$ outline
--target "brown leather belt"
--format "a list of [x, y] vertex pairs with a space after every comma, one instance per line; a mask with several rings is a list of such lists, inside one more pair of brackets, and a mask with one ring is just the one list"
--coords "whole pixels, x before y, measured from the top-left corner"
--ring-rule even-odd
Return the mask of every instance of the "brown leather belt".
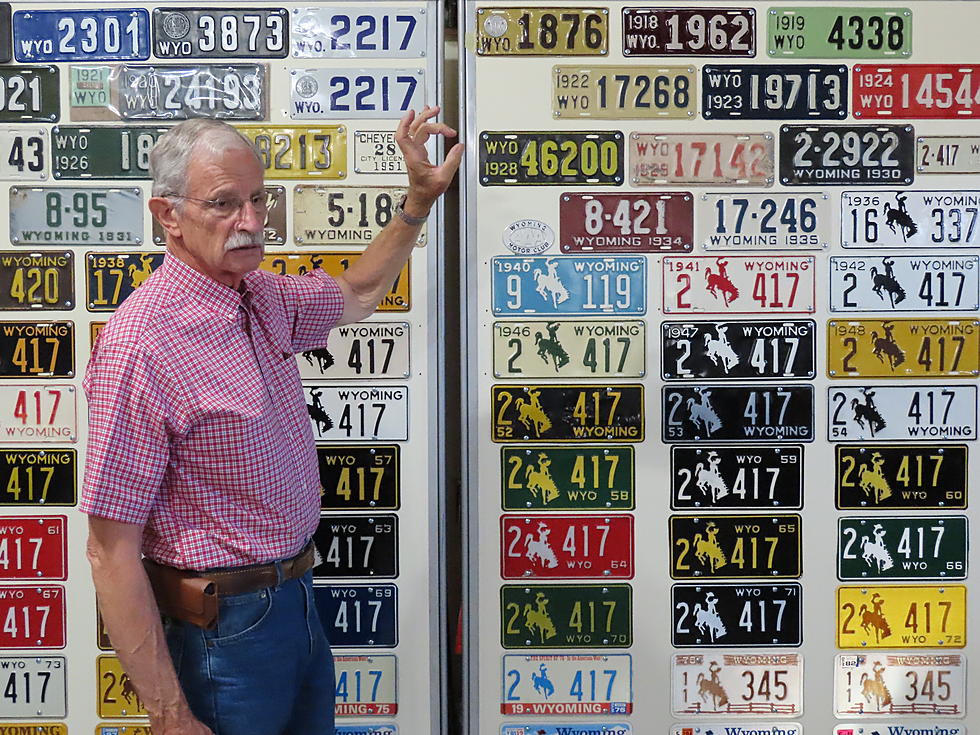
[[[314, 560], [314, 546], [311, 541], [298, 555], [283, 561], [224, 570], [205, 570], [196, 574], [213, 582], [219, 597], [242, 594], [276, 586], [281, 582], [298, 578], [312, 568]], [[281, 579], [277, 571], [277, 565], [282, 571]]]

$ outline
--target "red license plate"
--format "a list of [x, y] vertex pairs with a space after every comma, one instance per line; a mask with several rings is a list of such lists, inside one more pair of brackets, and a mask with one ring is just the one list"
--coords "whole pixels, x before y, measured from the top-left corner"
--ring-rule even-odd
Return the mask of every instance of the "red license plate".
[[706, 133], [702, 134], [677, 133], [673, 134], [630, 133], [630, 159], [631, 181], [635, 186], [675, 184], [770, 186], [774, 178], [773, 134]]
[[912, 119], [977, 117], [980, 106], [980, 65], [958, 64], [909, 64], [905, 65], [856, 65], [853, 69], [852, 99], [854, 118], [885, 117]]
[[0, 587], [0, 649], [57, 648], [65, 648], [65, 603], [64, 588], [60, 586]]
[[0, 516], [0, 580], [65, 580], [67, 576], [66, 516]]
[[562, 579], [568, 578], [628, 579], [633, 577], [633, 517], [608, 515], [574, 516], [540, 515], [530, 516], [515, 515], [501, 517], [501, 565], [503, 579], [549, 578]]
[[560, 243], [563, 252], [603, 254], [610, 253], [635, 253], [669, 251], [689, 252], [693, 246], [693, 195], [689, 192], [639, 194], [586, 194], [564, 193], [560, 199]]

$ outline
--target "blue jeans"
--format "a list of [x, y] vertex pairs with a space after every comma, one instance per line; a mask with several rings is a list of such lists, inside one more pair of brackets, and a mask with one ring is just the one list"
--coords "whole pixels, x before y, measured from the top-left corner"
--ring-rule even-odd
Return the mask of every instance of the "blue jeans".
[[188, 623], [167, 619], [164, 626], [171, 657], [193, 714], [218, 735], [334, 735], [334, 669], [332, 656], [314, 604], [311, 572], [276, 587], [220, 599], [217, 628], [207, 631]]

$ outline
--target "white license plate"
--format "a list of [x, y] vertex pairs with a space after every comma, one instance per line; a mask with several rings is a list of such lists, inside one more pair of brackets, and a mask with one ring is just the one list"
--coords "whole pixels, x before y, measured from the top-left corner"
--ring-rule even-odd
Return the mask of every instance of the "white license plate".
[[[394, 217], [396, 208], [406, 194], [405, 188], [373, 186], [362, 187], [344, 186], [297, 185], [294, 189], [293, 208], [293, 226], [295, 242], [302, 245], [368, 245]], [[423, 226], [416, 240], [417, 247], [426, 244], [426, 226]]]
[[923, 136], [916, 139], [916, 169], [918, 173], [931, 174], [980, 174], [980, 136]]
[[735, 194], [702, 194], [697, 211], [696, 231], [705, 250], [749, 250], [782, 249], [802, 250], [828, 248], [827, 234], [831, 229], [833, 216], [830, 199], [826, 193], [816, 192], [805, 194], [759, 193]]
[[427, 40], [427, 16], [424, 8], [401, 7], [394, 5], [367, 7], [359, 6], [349, 9], [341, 7], [307, 7], [294, 9], [290, 32], [293, 58], [416, 58], [425, 56]]
[[717, 723], [694, 723], [673, 725], [669, 735], [707, 735], [708, 732], [741, 735], [748, 733], [755, 735], [802, 735], [802, 728], [799, 724], [791, 723], [781, 723], [777, 725], [762, 723], [730, 723], [724, 721]]
[[48, 139], [46, 132], [40, 128], [0, 126], [0, 178], [18, 180], [47, 180]]
[[354, 149], [353, 165], [355, 173], [402, 174], [407, 172], [403, 156], [394, 139], [394, 130], [360, 130], [353, 133]]
[[631, 182], [637, 186], [666, 184], [735, 185], [767, 187], [772, 185], [774, 174], [773, 154], [774, 144], [772, 134], [741, 134], [731, 133], [709, 134], [663, 134], [631, 133], [630, 138], [630, 160]]
[[73, 385], [57, 384], [14, 384], [4, 386], [0, 393], [0, 441], [14, 443], [40, 443], [73, 442], [77, 441], [77, 418], [75, 389]]
[[143, 241], [143, 214], [142, 191], [136, 188], [42, 187], [15, 187], [10, 187], [10, 236], [12, 244], [27, 246], [50, 245], [76, 245], [97, 246], [140, 245]]
[[408, 322], [364, 322], [335, 328], [331, 331], [328, 347], [299, 353], [297, 359], [301, 376], [305, 380], [327, 378], [358, 379], [384, 378], [403, 379], [410, 377], [410, 328]]
[[873, 256], [831, 256], [829, 272], [831, 312], [890, 311], [901, 312], [936, 311], [976, 311], [980, 306], [980, 259], [977, 255], [949, 254], [931, 256], [886, 254]]
[[50, 717], [63, 718], [67, 715], [66, 692], [66, 671], [65, 658], [60, 656], [21, 656], [15, 657], [1, 656], [0, 661], [0, 689], [3, 693], [3, 708], [0, 712], [0, 719]]
[[828, 390], [828, 441], [935, 439], [950, 439], [973, 440], [977, 439], [977, 386], [931, 385], [833, 387]]
[[966, 709], [965, 695], [966, 657], [959, 654], [896, 654], [883, 652], [876, 654], [837, 654], [834, 663], [835, 698], [835, 715], [840, 718], [856, 715], [872, 715], [889, 716], [914, 715], [918, 717], [931, 715], [964, 716]]
[[841, 198], [841, 245], [846, 248], [922, 248], [977, 247], [980, 242], [980, 190], [888, 191], [843, 191]]
[[507, 654], [503, 656], [501, 713], [512, 715], [583, 714], [626, 714], [632, 712], [633, 704], [632, 675], [632, 658], [630, 654], [583, 655], [531, 655]]
[[718, 716], [758, 717], [762, 715], [777, 717], [798, 716], [802, 711], [802, 655], [793, 653], [718, 653], [704, 654], [673, 654], [671, 661], [672, 711], [675, 716], [703, 715]]
[[339, 386], [306, 384], [303, 389], [316, 441], [408, 440], [408, 388], [401, 386]]
[[760, 256], [666, 256], [662, 259], [663, 311], [668, 314], [712, 313], [737, 314], [808, 313], [814, 312], [815, 281], [813, 256], [764, 255]]
[[397, 682], [397, 659], [395, 655], [334, 655], [335, 677], [335, 715], [340, 716], [393, 715], [398, 712]]
[[424, 68], [327, 68], [323, 69], [295, 69], [290, 71], [290, 118], [300, 120], [331, 120], [352, 118], [365, 119], [398, 119], [410, 109], [422, 109], [425, 101], [425, 85]]

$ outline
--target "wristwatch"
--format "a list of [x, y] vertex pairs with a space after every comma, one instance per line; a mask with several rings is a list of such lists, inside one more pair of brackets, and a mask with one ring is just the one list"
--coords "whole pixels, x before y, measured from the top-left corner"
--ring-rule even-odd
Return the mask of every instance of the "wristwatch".
[[428, 218], [428, 215], [420, 217], [411, 215], [404, 211], [404, 205], [407, 199], [407, 195], [405, 195], [397, 205], [395, 211], [397, 215], [402, 221], [411, 226], [419, 226], [425, 224]]

